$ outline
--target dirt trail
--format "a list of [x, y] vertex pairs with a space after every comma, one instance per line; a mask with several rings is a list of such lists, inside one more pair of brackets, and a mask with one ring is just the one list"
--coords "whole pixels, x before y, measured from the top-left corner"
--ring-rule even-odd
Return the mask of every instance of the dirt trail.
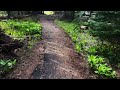
[[85, 79], [89, 78], [89, 69], [86, 60], [82, 60], [84, 59], [79, 55], [76, 53], [75, 53], [72, 41], [71, 40], [65, 32], [56, 26], [53, 22], [42, 17], [40, 18], [43, 28], [42, 33], [43, 41], [39, 42], [41, 43], [36, 44], [31, 53], [26, 56], [27, 55], [25, 55], [22, 63], [16, 67], [16, 68], [13, 73], [9, 75], [10, 78], [27, 79]]
[[44, 47], [45, 45], [44, 52], [44, 62], [42, 64], [38, 65], [37, 66], [33, 73], [31, 77], [33, 79], [83, 79], [88, 78], [89, 72], [87, 65], [87, 63], [79, 56], [75, 53], [73, 49], [73, 45], [72, 42], [68, 36], [69, 35], [66, 35], [64, 31], [59, 29], [55, 24], [50, 21], [46, 20], [45, 18], [41, 18], [41, 23], [43, 27], [43, 31], [42, 34], [44, 42]]

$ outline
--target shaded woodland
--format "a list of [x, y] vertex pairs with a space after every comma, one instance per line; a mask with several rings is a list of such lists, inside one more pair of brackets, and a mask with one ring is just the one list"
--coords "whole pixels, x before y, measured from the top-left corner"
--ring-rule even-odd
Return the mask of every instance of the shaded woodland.
[[27, 48], [27, 51], [28, 50], [33, 47], [34, 44], [42, 40], [41, 31], [42, 33], [42, 26], [39, 20], [39, 18], [45, 16], [50, 21], [52, 21], [61, 28], [69, 35], [71, 39], [74, 44], [74, 48], [76, 52], [84, 56], [85, 59], [87, 60], [92, 71], [99, 78], [119, 78], [120, 76], [120, 71], [119, 73], [120, 67], [120, 24], [120, 11], [52, 11], [55, 12], [50, 15], [45, 15], [45, 11], [0, 11], [0, 63], [0, 71], [1, 77], [7, 72], [13, 71], [12, 70], [16, 64], [19, 57], [17, 56], [16, 52], [21, 48]]

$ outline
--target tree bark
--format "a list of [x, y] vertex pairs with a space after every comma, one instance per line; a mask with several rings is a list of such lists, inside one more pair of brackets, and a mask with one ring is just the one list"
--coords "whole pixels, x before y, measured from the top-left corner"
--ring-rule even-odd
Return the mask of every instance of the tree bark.
[[12, 17], [11, 16], [11, 11], [6, 11], [8, 15], [8, 18]]

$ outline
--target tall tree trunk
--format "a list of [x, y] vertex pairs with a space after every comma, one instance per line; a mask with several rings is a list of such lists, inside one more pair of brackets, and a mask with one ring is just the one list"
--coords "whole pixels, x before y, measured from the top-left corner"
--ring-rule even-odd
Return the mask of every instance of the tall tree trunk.
[[6, 11], [8, 15], [8, 18], [12, 17], [11, 16], [11, 11]]
[[20, 11], [18, 11], [18, 15], [20, 15]]
[[40, 11], [40, 14], [44, 14], [44, 11]]

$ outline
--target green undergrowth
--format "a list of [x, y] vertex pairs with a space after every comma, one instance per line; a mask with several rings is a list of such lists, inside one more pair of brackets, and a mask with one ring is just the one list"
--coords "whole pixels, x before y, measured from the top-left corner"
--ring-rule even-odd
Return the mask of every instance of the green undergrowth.
[[0, 26], [4, 31], [6, 34], [11, 36], [11, 37], [19, 39], [20, 38], [24, 38], [26, 36], [35, 35], [36, 34], [40, 34], [41, 32], [41, 25], [38, 23], [37, 23], [30, 21], [16, 20], [7, 20], [6, 22], [0, 21]]
[[[41, 37], [41, 33], [42, 27], [39, 21], [38, 21], [39, 19], [34, 18], [36, 17], [29, 18], [31, 17], [19, 20], [17, 19], [12, 19], [0, 21], [0, 28], [2, 28], [3, 32], [8, 35], [14, 39], [20, 40], [23, 41], [26, 37], [30, 37], [28, 38], [30, 39], [28, 43], [29, 43], [29, 44], [31, 48], [32, 43], [36, 42], [39, 38], [40, 41]], [[32, 38], [33, 37], [35, 38]]]
[[2, 74], [3, 75], [7, 72], [11, 71], [16, 64], [16, 59], [6, 59], [8, 60], [4, 59], [0, 59], [0, 78]]
[[[31, 47], [32, 49], [33, 45], [41, 40], [41, 35], [42, 27], [39, 21], [37, 20], [40, 20], [35, 18], [35, 17], [30, 18], [29, 16], [29, 18], [21, 19], [20, 20], [16, 19], [2, 20], [0, 22], [0, 27], [3, 32], [7, 35], [13, 38], [14, 39], [20, 40], [20, 41], [24, 43], [23, 49], [27, 52], [29, 51], [27, 50], [32, 50]], [[0, 62], [0, 76], [3, 73], [9, 72], [15, 65], [16, 64], [16, 60], [10, 60], [12, 59], [7, 60], [1, 59]], [[28, 48], [25, 48], [26, 47]]]
[[[92, 35], [94, 34], [90, 32], [92, 31], [93, 32], [96, 30], [80, 30], [80, 25], [86, 25], [89, 23], [82, 23], [70, 22], [55, 20], [55, 23], [62, 28], [63, 28], [66, 33], [68, 33], [75, 45], [75, 48], [76, 52], [81, 53], [82, 53], [86, 56], [85, 57], [88, 61], [90, 66], [94, 72], [94, 73], [98, 74], [99, 77], [104, 78], [116, 78], [116, 76], [117, 76], [115, 71], [112, 67], [113, 63], [115, 65], [116, 63], [119, 64], [120, 57], [119, 50], [115, 49], [118, 48], [120, 48], [120, 46], [115, 44], [114, 45], [109, 42], [103, 38], [102, 38], [97, 35]], [[104, 35], [105, 38], [105, 35], [106, 34], [106, 37], [110, 37], [108, 36], [107, 35], [110, 35], [105, 32], [104, 31], [105, 34], [103, 34], [101, 35]], [[96, 31], [98, 31], [97, 29]], [[118, 34], [117, 32], [116, 34]]]

